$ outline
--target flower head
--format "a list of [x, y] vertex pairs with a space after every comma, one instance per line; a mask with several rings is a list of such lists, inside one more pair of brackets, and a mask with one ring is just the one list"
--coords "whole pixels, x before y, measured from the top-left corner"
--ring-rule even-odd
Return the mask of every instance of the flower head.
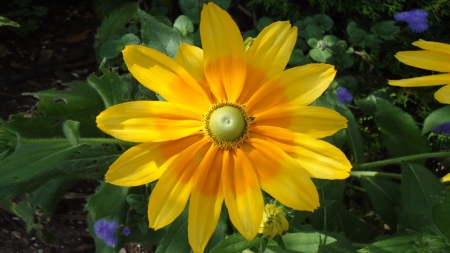
[[397, 80], [389, 80], [389, 84], [394, 86], [409, 87], [444, 85], [446, 85], [439, 89], [434, 95], [437, 100], [442, 103], [450, 104], [450, 85], [445, 84], [449, 84], [450, 76], [450, 46], [449, 44], [420, 40], [413, 43], [412, 44], [425, 50], [415, 51], [407, 51], [399, 52], [394, 56], [400, 61], [411, 66], [433, 71], [442, 72], [445, 73], [407, 79]]
[[104, 219], [99, 219], [101, 220], [96, 221], [94, 225], [94, 232], [96, 233], [97, 237], [103, 240], [107, 246], [113, 247], [117, 244], [117, 240], [114, 234], [117, 230], [119, 226], [117, 222], [113, 220], [109, 221]]
[[217, 224], [222, 206], [225, 201], [231, 221], [240, 233], [249, 240], [256, 236], [264, 213], [262, 189], [285, 205], [298, 210], [315, 210], [319, 205], [319, 196], [311, 178], [342, 179], [348, 177], [351, 165], [345, 155], [337, 148], [319, 139], [333, 134], [347, 126], [346, 119], [336, 112], [327, 108], [308, 106], [326, 90], [336, 73], [332, 65], [324, 64], [311, 64], [293, 68], [284, 71], [296, 42], [297, 28], [288, 22], [275, 22], [264, 29], [246, 51], [242, 37], [237, 26], [229, 15], [213, 3], [205, 4], [201, 14], [200, 31], [203, 49], [185, 44], [180, 45], [177, 56], [173, 59], [153, 49], [138, 45], [127, 46], [123, 51], [124, 60], [133, 76], [142, 84], [164, 97], [168, 101], [135, 101], [121, 104], [108, 108], [97, 117], [97, 125], [103, 131], [119, 139], [141, 143], [129, 149], [111, 165], [105, 177], [107, 182], [122, 186], [136, 186], [159, 180], [150, 196], [148, 212], [150, 227], [159, 229], [171, 223], [183, 211], [189, 199], [188, 233], [190, 245], [195, 253], [203, 251]]
[[450, 122], [446, 122], [444, 123], [439, 125], [430, 130], [431, 132], [441, 134], [445, 134], [449, 135], [450, 133]]
[[288, 222], [286, 218], [286, 214], [282, 208], [278, 207], [274, 204], [266, 204], [264, 211], [263, 216], [258, 233], [262, 234], [263, 237], [268, 237], [273, 238], [277, 235], [281, 235], [284, 232], [288, 230], [289, 226]]
[[122, 232], [123, 235], [128, 236], [131, 232], [131, 230], [127, 227], [125, 227]]
[[337, 96], [339, 101], [342, 103], [348, 103], [352, 102], [353, 98], [353, 97], [348, 91], [345, 87], [339, 87], [336, 91]]
[[418, 9], [420, 10], [414, 10], [410, 11], [400, 12], [394, 15], [394, 19], [398, 22], [400, 21], [407, 22], [409, 26], [412, 31], [418, 33], [425, 32], [429, 27], [427, 19], [428, 15], [427, 11], [422, 10]]

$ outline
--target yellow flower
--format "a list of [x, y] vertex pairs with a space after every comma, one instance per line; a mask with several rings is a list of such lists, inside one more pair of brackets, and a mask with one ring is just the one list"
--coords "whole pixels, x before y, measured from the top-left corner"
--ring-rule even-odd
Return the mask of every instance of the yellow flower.
[[268, 237], [273, 238], [277, 235], [281, 235], [283, 231], [284, 232], [288, 230], [289, 226], [288, 222], [286, 218], [286, 214], [282, 208], [278, 207], [274, 204], [266, 204], [264, 209], [263, 216], [258, 233], [262, 234], [263, 237]]
[[297, 29], [286, 22], [276, 22], [264, 29], [245, 53], [242, 37], [237, 26], [229, 15], [213, 3], [205, 5], [201, 14], [200, 31], [203, 49], [184, 44], [180, 45], [178, 55], [173, 59], [155, 50], [138, 45], [128, 46], [123, 51], [124, 59], [130, 71], [139, 82], [164, 97], [168, 102], [150, 101], [137, 101], [120, 104], [107, 109], [96, 118], [100, 129], [116, 138], [132, 142], [142, 142], [128, 150], [111, 165], [105, 177], [108, 183], [123, 186], [136, 186], [159, 180], [151, 194], [148, 211], [149, 223], [152, 228], [159, 229], [171, 223], [184, 209], [189, 198], [188, 232], [190, 245], [196, 253], [203, 251], [217, 224], [223, 201], [226, 205], [232, 222], [239, 232], [249, 240], [257, 234], [263, 214], [264, 204], [261, 188], [285, 205], [295, 209], [312, 211], [319, 206], [319, 197], [311, 178], [340, 179], [348, 177], [351, 165], [346, 157], [339, 149], [324, 141], [317, 139], [330, 135], [347, 126], [346, 119], [333, 110], [319, 107], [308, 106], [326, 90], [336, 74], [333, 66], [325, 64], [312, 64], [294, 68], [284, 71], [297, 38]]
[[435, 99], [442, 103], [450, 104], [450, 78], [450, 46], [449, 44], [420, 40], [413, 43], [412, 44], [424, 50], [416, 51], [410, 51], [398, 52], [395, 56], [398, 60], [408, 65], [428, 70], [440, 72], [444, 72], [444, 74], [438, 74], [434, 75], [398, 80], [389, 80], [389, 84], [394, 86], [409, 87], [431, 86], [440, 85], [446, 85], [439, 89], [435, 94]]

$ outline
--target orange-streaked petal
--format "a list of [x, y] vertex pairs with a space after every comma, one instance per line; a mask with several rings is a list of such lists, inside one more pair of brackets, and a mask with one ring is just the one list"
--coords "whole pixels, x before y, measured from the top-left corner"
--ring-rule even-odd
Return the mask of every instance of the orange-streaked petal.
[[247, 59], [247, 68], [246, 83], [239, 100], [240, 103], [244, 103], [268, 80], [284, 70], [289, 60], [297, 38], [297, 26], [291, 27], [289, 21], [279, 22], [275, 22], [263, 29], [257, 37], [246, 53]]
[[425, 50], [441, 52], [446, 54], [450, 54], [450, 45], [448, 44], [436, 42], [421, 40], [417, 41], [412, 43], [413, 45]]
[[148, 215], [150, 226], [155, 229], [159, 229], [171, 223], [176, 218], [179, 216], [185, 207], [193, 186], [197, 172], [197, 168], [212, 144], [204, 138], [188, 148], [172, 161], [157, 183], [150, 196], [148, 212]]
[[[124, 60], [129, 70], [136, 79], [142, 84], [148, 88], [158, 93], [168, 101], [196, 107], [201, 110], [207, 110], [211, 102], [201, 87], [189, 73], [173, 59], [162, 53], [156, 50], [139, 45], [131, 45], [124, 48], [123, 53]], [[182, 92], [173, 92], [175, 91], [184, 91]]]
[[301, 167], [308, 171], [311, 176], [315, 178], [328, 179], [343, 179], [347, 178], [352, 167], [348, 159], [342, 151], [336, 147], [325, 141], [319, 140], [304, 134], [290, 132], [289, 130], [268, 126], [257, 126], [252, 128], [252, 132], [262, 135], [269, 142], [276, 145], [289, 155], [295, 159]]
[[194, 253], [202, 253], [215, 229], [219, 218], [224, 197], [223, 196], [221, 173], [222, 169], [223, 151], [216, 147], [212, 146], [211, 147], [203, 160], [197, 169], [198, 173], [196, 177], [195, 184], [192, 190], [189, 206], [188, 227], [189, 242], [192, 248]]
[[441, 52], [433, 51], [401, 51], [403, 52], [398, 52], [395, 56], [398, 60], [405, 64], [419, 68], [441, 72], [449, 72], [450, 68], [450, 54], [446, 54]]
[[180, 139], [198, 132], [202, 129], [202, 113], [184, 105], [169, 102], [149, 101], [134, 101], [116, 105], [109, 108], [104, 111], [97, 116], [97, 125], [102, 131], [119, 139], [132, 142], [157, 142]]
[[268, 109], [275, 106], [284, 104], [291, 105], [309, 105], [319, 97], [326, 90], [333, 79], [334, 79], [336, 72], [333, 66], [328, 64], [309, 64], [297, 67], [286, 70], [268, 81], [254, 94], [246, 104], [251, 115]]
[[246, 69], [245, 54], [243, 40], [238, 27], [228, 13], [213, 3], [209, 3], [205, 5], [201, 14], [200, 33], [204, 54], [204, 71], [212, 92], [218, 100], [223, 99], [234, 103], [238, 98], [244, 86], [246, 75]]
[[136, 186], [146, 184], [159, 179], [162, 174], [175, 157], [176, 157], [183, 151], [190, 146], [199, 141], [203, 138], [203, 134], [196, 134], [198, 135], [191, 136], [177, 140], [164, 142], [143, 143], [130, 148], [119, 157], [110, 167], [105, 176], [105, 181], [115, 185], [124, 186]]
[[347, 119], [335, 111], [327, 108], [312, 106], [293, 106], [279, 105], [252, 115], [255, 119], [253, 122], [252, 126], [266, 125], [289, 129], [294, 132], [302, 133], [317, 138], [321, 138], [335, 134], [339, 130], [347, 127]]
[[264, 202], [258, 178], [251, 163], [244, 153], [241, 149], [234, 149], [236, 150], [224, 151], [224, 161], [222, 175], [223, 193], [224, 191], [225, 201], [229, 214], [231, 220], [233, 224], [242, 235], [248, 240], [254, 239], [259, 229], [262, 218], [264, 206]]
[[450, 82], [450, 74], [438, 74], [434, 75], [405, 79], [397, 80], [388, 80], [388, 83], [393, 86], [410, 87], [432, 86], [449, 84]]
[[438, 90], [434, 95], [435, 99], [442, 103], [446, 104], [450, 104], [450, 85], [446, 85]]
[[249, 138], [241, 148], [246, 154], [256, 171], [260, 182], [261, 188], [283, 204], [289, 207], [299, 210], [312, 211], [319, 206], [319, 197], [315, 186], [310, 178], [310, 174], [305, 170], [291, 157], [279, 148], [271, 143], [261, 139], [255, 138]]

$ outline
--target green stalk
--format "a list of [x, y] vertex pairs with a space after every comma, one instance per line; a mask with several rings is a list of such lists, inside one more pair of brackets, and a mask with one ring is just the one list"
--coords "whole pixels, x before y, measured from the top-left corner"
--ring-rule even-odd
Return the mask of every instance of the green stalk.
[[379, 172], [369, 171], [351, 171], [350, 174], [350, 176], [357, 177], [382, 177], [394, 179], [401, 179], [402, 177], [402, 175], [394, 173]]
[[[80, 138], [79, 140], [80, 144], [118, 144], [133, 145], [133, 143], [111, 138]], [[64, 143], [68, 143], [68, 139], [20, 139], [19, 143], [22, 144], [53, 144]]]
[[403, 161], [407, 161], [423, 159], [435, 157], [450, 157], [450, 152], [437, 152], [435, 153], [427, 153], [415, 155], [407, 156], [379, 161], [367, 163], [359, 164], [357, 164], [353, 166], [353, 170], [359, 170], [376, 167], [384, 166], [386, 165], [399, 163]]

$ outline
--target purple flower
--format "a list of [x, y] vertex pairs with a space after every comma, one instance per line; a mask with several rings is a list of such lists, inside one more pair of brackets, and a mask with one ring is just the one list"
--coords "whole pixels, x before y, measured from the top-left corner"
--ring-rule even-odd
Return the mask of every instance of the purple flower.
[[349, 103], [353, 100], [353, 96], [349, 93], [347, 89], [343, 87], [339, 87], [336, 91], [337, 96], [340, 102], [343, 103]]
[[431, 128], [431, 132], [441, 134], [450, 134], [450, 122], [446, 122], [437, 126], [432, 129]]
[[398, 22], [402, 21], [408, 23], [410, 29], [414, 32], [418, 33], [425, 32], [429, 27], [427, 19], [428, 15], [426, 11], [418, 9], [419, 10], [416, 10], [400, 12], [394, 15], [394, 19]]
[[116, 221], [112, 220], [113, 221], [108, 221], [104, 219], [99, 219], [101, 220], [96, 221], [94, 225], [94, 231], [96, 234], [98, 238], [102, 239], [105, 243], [107, 245], [111, 247], [114, 247], [117, 242], [117, 240], [113, 235], [119, 227], [118, 223]]
[[122, 232], [125, 236], [128, 236], [131, 232], [129, 228], [127, 227], [125, 227]]

